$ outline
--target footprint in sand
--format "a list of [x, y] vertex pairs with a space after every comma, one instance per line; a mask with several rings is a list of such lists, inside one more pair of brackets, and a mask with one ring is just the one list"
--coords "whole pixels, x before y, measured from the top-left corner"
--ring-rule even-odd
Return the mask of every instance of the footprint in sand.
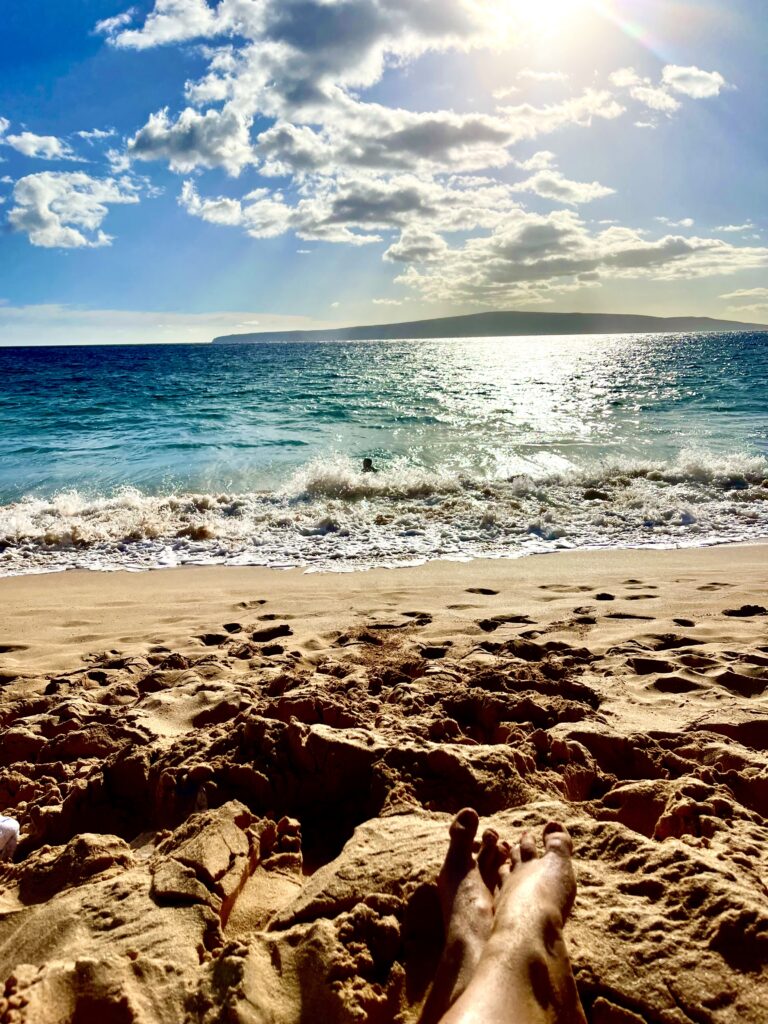
[[595, 595], [595, 600], [600, 601], [611, 601], [615, 600], [615, 595], [605, 592], [600, 592]]
[[513, 614], [505, 614], [477, 621], [477, 625], [485, 632], [493, 632], [503, 625], [508, 624], [534, 624], [534, 620], [524, 614], [517, 615]]
[[678, 676], [663, 676], [647, 685], [649, 689], [655, 690], [662, 693], [668, 693], [677, 694], [688, 693], [707, 689], [707, 685]]
[[723, 611], [723, 615], [733, 617], [754, 617], [768, 615], [768, 611], [764, 606], [746, 604], [736, 609], [727, 609]]
[[230, 639], [228, 634], [212, 633], [206, 633], [205, 634], [197, 635], [195, 639], [199, 640], [205, 647], [220, 646]]
[[657, 599], [659, 595], [651, 594], [634, 594], [632, 595], [627, 595], [625, 599], [628, 601], [635, 601], [651, 599]]
[[480, 587], [474, 587], [472, 588], [467, 588], [466, 591], [467, 593], [476, 594], [484, 596], [494, 596], [498, 595], [499, 591], [488, 588]]
[[293, 635], [293, 630], [288, 624], [279, 624], [273, 626], [265, 627], [254, 631], [251, 635], [253, 642], [268, 642], [286, 636]]
[[240, 602], [237, 607], [245, 609], [252, 609], [257, 607], [262, 606], [267, 603], [266, 599], [255, 599], [253, 600]]
[[421, 611], [404, 611], [400, 613], [404, 616], [413, 620], [414, 620], [414, 624], [418, 626], [425, 626], [431, 624], [432, 620], [432, 616], [430, 613]]
[[676, 618], [671, 621], [676, 624], [682, 627], [695, 627], [696, 623], [692, 620], [685, 618]]
[[732, 587], [733, 585], [729, 583], [724, 583], [715, 581], [697, 588], [700, 591], [711, 592]]

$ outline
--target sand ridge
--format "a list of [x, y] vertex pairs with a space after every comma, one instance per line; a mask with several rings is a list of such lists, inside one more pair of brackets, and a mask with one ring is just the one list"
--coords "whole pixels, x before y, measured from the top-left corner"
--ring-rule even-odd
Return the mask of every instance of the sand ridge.
[[440, 953], [442, 926], [435, 886], [451, 813], [470, 804], [504, 836], [560, 819], [574, 837], [579, 893], [568, 933], [579, 990], [592, 1023], [763, 1022], [768, 1001], [768, 618], [764, 585], [768, 547], [698, 551], [593, 553], [333, 576], [217, 569], [114, 576], [77, 575], [0, 581], [4, 643], [0, 663], [0, 812], [20, 818], [24, 836], [13, 862], [0, 872], [0, 1021], [275, 1021], [417, 1021]]

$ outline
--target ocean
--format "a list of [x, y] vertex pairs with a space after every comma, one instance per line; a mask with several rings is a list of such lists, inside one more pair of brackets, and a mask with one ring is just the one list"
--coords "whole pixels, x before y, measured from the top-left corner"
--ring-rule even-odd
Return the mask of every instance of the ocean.
[[[694, 546], [768, 537], [768, 333], [497, 338], [361, 343], [0, 348], [0, 576], [74, 568], [135, 570], [186, 564], [262, 565], [336, 571], [414, 564], [436, 558], [512, 557], [561, 549]], [[361, 474], [361, 458], [372, 457], [377, 473]]]

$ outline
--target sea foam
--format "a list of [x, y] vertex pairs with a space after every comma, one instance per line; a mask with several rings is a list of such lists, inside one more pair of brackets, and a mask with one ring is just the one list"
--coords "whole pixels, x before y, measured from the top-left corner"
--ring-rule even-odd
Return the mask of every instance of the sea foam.
[[337, 454], [307, 463], [279, 488], [260, 492], [146, 495], [134, 486], [95, 496], [68, 489], [48, 499], [30, 497], [0, 508], [0, 573], [6, 575], [76, 567], [94, 569], [135, 569], [187, 564], [246, 564], [328, 570], [411, 564], [436, 558], [513, 557], [538, 552], [580, 547], [691, 546], [768, 537], [768, 462], [760, 456], [723, 456], [685, 451], [672, 462], [620, 459], [554, 471], [535, 465], [510, 477], [474, 477], [449, 470], [437, 471], [397, 460], [375, 473], [362, 474], [356, 462]]

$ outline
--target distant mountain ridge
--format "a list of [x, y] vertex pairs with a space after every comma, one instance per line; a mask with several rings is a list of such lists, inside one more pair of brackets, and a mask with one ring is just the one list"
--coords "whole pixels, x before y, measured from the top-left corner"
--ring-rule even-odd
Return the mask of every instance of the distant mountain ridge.
[[429, 339], [451, 337], [500, 337], [546, 335], [750, 331], [768, 331], [768, 325], [714, 319], [706, 317], [655, 317], [641, 315], [500, 311], [406, 322], [321, 330], [291, 331], [273, 331], [219, 336], [213, 339], [213, 344], [244, 344], [271, 341], [288, 342], [345, 340], [349, 341]]

